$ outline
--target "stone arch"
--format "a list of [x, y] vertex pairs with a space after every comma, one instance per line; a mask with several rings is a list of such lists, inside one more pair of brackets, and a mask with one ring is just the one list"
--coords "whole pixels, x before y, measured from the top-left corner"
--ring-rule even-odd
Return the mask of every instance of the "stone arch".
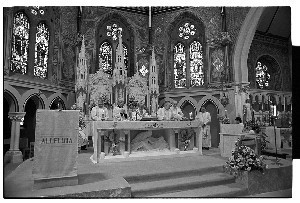
[[55, 100], [59, 98], [63, 103], [63, 109], [66, 109], [67, 100], [66, 99], [61, 93], [57, 93], [53, 94], [49, 97], [47, 101], [47, 105], [45, 107], [48, 109], [50, 109], [50, 107], [54, 101]]
[[47, 101], [47, 99], [45, 95], [41, 93], [38, 89], [33, 89], [29, 90], [22, 95], [22, 109], [24, 112], [25, 108], [26, 102], [32, 97], [36, 96], [35, 102], [37, 102], [37, 105], [39, 109], [45, 109], [46, 105], [44, 104], [48, 104]]
[[218, 110], [219, 114], [221, 113], [219, 112], [224, 112], [225, 110], [224, 106], [220, 103], [219, 99], [218, 99], [215, 97], [211, 95], [207, 95], [205, 96], [197, 103], [196, 114], [200, 111], [201, 106], [202, 106], [209, 100], [215, 105]]
[[21, 96], [17, 90], [13, 87], [8, 84], [4, 84], [4, 96], [8, 101], [10, 105], [10, 111], [13, 112], [17, 112], [21, 110], [22, 109], [21, 102]]
[[253, 38], [256, 31], [257, 26], [261, 16], [265, 8], [263, 7], [252, 7], [249, 11], [240, 30], [237, 40], [235, 44], [234, 52], [233, 57], [234, 80], [234, 81], [240, 83], [240, 82], [247, 83], [248, 81], [248, 68], [247, 63], [248, 55]]
[[193, 98], [189, 96], [186, 96], [179, 101], [177, 106], [180, 107], [185, 103], [183, 102], [187, 102], [186, 101], [190, 103], [194, 108], [196, 110], [197, 105], [197, 101]]

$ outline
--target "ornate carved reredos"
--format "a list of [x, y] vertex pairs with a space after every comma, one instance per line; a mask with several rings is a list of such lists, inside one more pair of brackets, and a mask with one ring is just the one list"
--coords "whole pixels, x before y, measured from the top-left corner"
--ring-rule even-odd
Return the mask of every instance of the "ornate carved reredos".
[[135, 98], [135, 102], [136, 101], [141, 104], [145, 104], [145, 99], [148, 94], [148, 89], [147, 82], [146, 78], [141, 77], [139, 73], [137, 71], [135, 74], [129, 81], [126, 88], [128, 89], [128, 94], [129, 98]]
[[89, 89], [90, 95], [90, 103], [93, 104], [91, 103], [97, 104], [97, 102], [100, 98], [104, 100], [104, 102], [106, 102], [111, 103], [112, 87], [112, 79], [108, 74], [104, 73], [102, 69], [100, 69], [94, 74], [90, 74], [89, 79], [89, 85], [90, 91]]

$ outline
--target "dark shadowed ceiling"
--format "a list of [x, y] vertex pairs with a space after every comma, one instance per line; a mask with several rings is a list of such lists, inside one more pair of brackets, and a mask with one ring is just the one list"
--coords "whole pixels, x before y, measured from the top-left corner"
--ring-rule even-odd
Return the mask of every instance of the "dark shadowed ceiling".
[[290, 37], [291, 33], [291, 8], [289, 7], [267, 7], [264, 11], [261, 17], [261, 19], [257, 27], [257, 32], [260, 34], [266, 35], [287, 39]]

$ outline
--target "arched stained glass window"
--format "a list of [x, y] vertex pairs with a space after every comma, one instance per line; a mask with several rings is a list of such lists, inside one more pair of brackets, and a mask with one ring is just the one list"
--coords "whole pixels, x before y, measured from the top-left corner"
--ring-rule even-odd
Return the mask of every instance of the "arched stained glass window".
[[29, 36], [29, 32], [30, 24], [27, 16], [22, 12], [19, 12], [15, 14], [14, 19], [13, 26], [12, 47], [10, 69], [13, 72], [17, 73], [26, 74], [27, 73], [28, 59]]
[[184, 45], [182, 43], [178, 43], [178, 44], [174, 46], [174, 78], [175, 88], [181, 88], [186, 87], [186, 64], [185, 49]]
[[264, 88], [268, 88], [269, 87], [270, 73], [269, 75], [267, 66], [262, 63], [258, 61], [257, 63], [256, 70], [256, 78], [257, 88], [264, 89]]
[[48, 28], [46, 24], [44, 23], [39, 23], [37, 27], [36, 37], [35, 50], [34, 70], [34, 76], [36, 76], [45, 79], [47, 76], [48, 65], [49, 45], [49, 39], [50, 33]]
[[203, 62], [203, 54], [202, 47], [201, 43], [197, 41], [193, 41], [190, 45], [189, 49], [190, 65], [190, 85], [191, 87], [202, 86], [204, 85], [204, 81]]
[[[104, 42], [100, 45], [99, 52], [99, 68], [102, 68], [104, 72], [110, 74], [111, 76], [113, 72], [112, 65], [112, 47], [110, 43], [108, 42]], [[100, 64], [101, 63], [103, 64]]]

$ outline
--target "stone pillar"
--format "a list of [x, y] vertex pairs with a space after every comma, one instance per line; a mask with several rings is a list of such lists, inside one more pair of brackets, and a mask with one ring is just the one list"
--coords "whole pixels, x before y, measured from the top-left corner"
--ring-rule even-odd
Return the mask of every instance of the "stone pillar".
[[19, 163], [23, 161], [23, 158], [22, 153], [19, 149], [20, 128], [20, 124], [21, 120], [25, 116], [26, 112], [9, 112], [8, 115], [12, 122], [11, 131], [11, 136], [10, 147], [9, 151], [6, 152], [4, 159], [12, 163]]
[[197, 142], [196, 146], [198, 147], [199, 153], [201, 156], [202, 154], [202, 131], [201, 133], [202, 128], [200, 127], [196, 128], [195, 127], [196, 136], [195, 134], [196, 138], [196, 144]]
[[[97, 130], [98, 133], [96, 134], [97, 138], [97, 141], [95, 141], [96, 143], [94, 144], [94, 148], [96, 145], [97, 150], [97, 154], [96, 155], [97, 159], [97, 163], [99, 163], [101, 159], [104, 159], [105, 157], [104, 149], [103, 149], [102, 150], [102, 145], [105, 143], [102, 144], [102, 137], [104, 137], [104, 130], [98, 129]], [[103, 150], [103, 154], [102, 152]], [[104, 148], [104, 145], [103, 147]]]

